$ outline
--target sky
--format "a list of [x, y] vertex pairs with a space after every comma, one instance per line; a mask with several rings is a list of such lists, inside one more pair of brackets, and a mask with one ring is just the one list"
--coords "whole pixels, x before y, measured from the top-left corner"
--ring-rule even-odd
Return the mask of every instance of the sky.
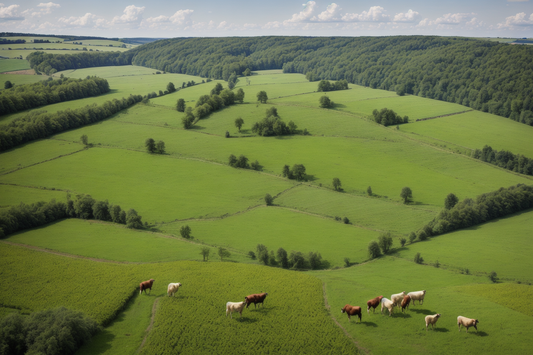
[[0, 3], [0, 32], [14, 32], [65, 35], [80, 35], [116, 38], [137, 37], [170, 38], [181, 37], [263, 36], [268, 35], [317, 36], [363, 36], [428, 35], [476, 37], [533, 37], [533, 0], [402, 0], [376, 0], [368, 1], [338, 0], [331, 2], [318, 0], [303, 2], [299, 0], [202, 0], [190, 1], [168, 0], [97, 0], [83, 1], [77, 0], [45, 2], [26, 0]]

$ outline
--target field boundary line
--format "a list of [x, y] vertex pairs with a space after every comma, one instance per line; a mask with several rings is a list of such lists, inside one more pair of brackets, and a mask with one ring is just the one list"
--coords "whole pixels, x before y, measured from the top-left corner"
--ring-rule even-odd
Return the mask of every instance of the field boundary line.
[[149, 325], [145, 331], [145, 335], [141, 344], [137, 350], [135, 354], [139, 354], [141, 351], [153, 326], [155, 315], [159, 301], [162, 297], [157, 297], [154, 301], [152, 308], [152, 313], [150, 323]]
[[336, 324], [344, 333], [354, 344], [358, 349], [366, 354], [370, 354], [369, 350], [359, 345], [359, 344], [352, 336], [338, 321], [335, 316], [331, 313], [330, 308], [331, 308], [328, 302], [327, 294], [326, 291], [325, 284], [324, 282], [322, 283], [323, 295], [325, 307], [331, 318]]
[[414, 120], [416, 121], [414, 122], [418, 122], [433, 119], [445, 117], [451, 116], [459, 114], [462, 114], [468, 112], [474, 111], [474, 109], [469, 109], [471, 110], [466, 110], [464, 111], [447, 114], [436, 116], [428, 117]]

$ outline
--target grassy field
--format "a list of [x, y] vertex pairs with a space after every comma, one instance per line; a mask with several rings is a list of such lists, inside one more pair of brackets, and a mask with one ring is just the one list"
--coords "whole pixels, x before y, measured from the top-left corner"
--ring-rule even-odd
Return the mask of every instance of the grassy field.
[[[473, 353], [495, 354], [506, 353], [527, 353], [531, 340], [530, 334], [526, 331], [533, 323], [533, 319], [525, 314], [533, 309], [531, 305], [520, 304], [525, 310], [521, 312], [510, 309], [509, 304], [514, 302], [516, 294], [498, 292], [499, 302], [490, 301], [498, 285], [488, 285], [488, 278], [460, 274], [428, 266], [421, 266], [409, 261], [392, 257], [385, 257], [366, 264], [340, 270], [310, 272], [325, 283], [331, 313], [340, 323], [358, 342], [360, 346], [377, 354], [420, 353], [428, 354]], [[423, 305], [411, 305], [404, 315], [396, 309], [390, 318], [386, 311], [381, 316], [379, 306], [375, 314], [366, 312], [366, 301], [380, 295], [389, 298], [393, 294], [404, 291], [427, 290]], [[346, 303], [363, 308], [362, 323], [349, 322], [347, 316], [339, 312]], [[459, 315], [479, 319], [478, 330], [471, 328], [467, 335], [464, 329], [459, 333], [456, 320]], [[437, 313], [442, 314], [434, 330], [425, 331], [424, 316]], [[531, 286], [520, 291], [531, 292]]]
[[[30, 68], [29, 62], [25, 60], [15, 59], [0, 59], [0, 71], [1, 73], [6, 72], [31, 69]], [[1, 88], [4, 89], [3, 85]]]

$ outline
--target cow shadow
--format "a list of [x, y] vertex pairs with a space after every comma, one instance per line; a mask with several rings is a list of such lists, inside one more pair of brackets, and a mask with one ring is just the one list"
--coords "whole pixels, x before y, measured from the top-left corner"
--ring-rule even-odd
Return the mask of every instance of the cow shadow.
[[363, 324], [368, 327], [369, 326], [373, 327], [377, 327], [377, 324], [373, 322], [366, 321], [362, 321], [361, 324]]
[[438, 328], [436, 327], [432, 330], [439, 332], [449, 332], [450, 330], [446, 328]]
[[400, 312], [401, 313], [394, 313], [393, 316], [394, 317], [406, 318], [410, 318], [413, 317], [409, 314]]
[[475, 332], [471, 333], [477, 335], [475, 336], [479, 336], [483, 337], [488, 336], [488, 333], [487, 333], [483, 331], [477, 331], [474, 333]]
[[235, 318], [237, 319], [235, 320], [238, 321], [242, 323], [248, 323], [246, 324], [256, 323], [258, 320], [255, 318], [244, 317]]
[[432, 315], [436, 313], [434, 312], [429, 311], [431, 310], [423, 309], [410, 309], [411, 312], [420, 313], [426, 315]]
[[254, 309], [249, 309], [250, 311], [259, 312], [263, 314], [269, 314], [272, 310], [278, 308], [276, 307], [271, 307], [265, 308], [261, 306], [260, 308]]

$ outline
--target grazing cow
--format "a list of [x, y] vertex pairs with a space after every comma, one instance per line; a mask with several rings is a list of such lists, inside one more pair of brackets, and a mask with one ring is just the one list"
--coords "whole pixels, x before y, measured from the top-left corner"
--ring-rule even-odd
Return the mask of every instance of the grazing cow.
[[150, 289], [150, 294], [151, 292], [152, 286], [155, 280], [153, 279], [149, 279], [151, 280], [145, 281], [140, 283], [140, 293], [141, 295], [144, 290], [146, 294], [146, 290], [149, 289]]
[[256, 308], [257, 303], [258, 303], [262, 305], [264, 300], [268, 294], [269, 293], [261, 293], [259, 294], [253, 294], [246, 297], [245, 298], [245, 302], [247, 303], [246, 308], [252, 303], [254, 303], [254, 308]]
[[386, 298], [382, 298], [381, 303], [381, 314], [383, 314], [383, 309], [386, 308], [387, 308], [389, 312], [389, 316], [391, 316], [393, 312], [394, 303], [390, 300]]
[[402, 312], [404, 312], [405, 308], [408, 308], [410, 303], [411, 299], [409, 295], [405, 295], [403, 299], [401, 304]]
[[432, 329], [434, 329], [434, 326], [439, 318], [440, 318], [441, 314], [436, 314], [434, 315], [429, 315], [425, 317], [426, 328], [426, 332], [428, 329], [428, 325], [430, 324], [432, 325]]
[[415, 303], [414, 301], [418, 300], [419, 301], [419, 305], [422, 304], [425, 296], [426, 291], [425, 290], [421, 290], [423, 291], [409, 292], [408, 294], [413, 302], [413, 306]]
[[241, 301], [243, 302], [227, 302], [226, 305], [226, 318], [228, 314], [229, 311], [230, 315], [231, 320], [232, 318], [232, 313], [234, 312], [238, 312], [242, 318], [242, 312], [246, 303], [246, 301]]
[[169, 283], [168, 287], [167, 288], [167, 295], [170, 296], [174, 296], [175, 292], [176, 294], [177, 292], [182, 285], [181, 283]]
[[342, 313], [347, 313], [349, 319], [351, 322], [351, 316], [355, 316], [356, 314], [359, 318], [361, 323], [362, 316], [361, 311], [361, 307], [357, 306], [352, 306], [348, 304], [346, 304], [341, 310]]
[[479, 322], [480, 321], [476, 319], [472, 319], [461, 316], [459, 316], [458, 315], [457, 322], [459, 329], [459, 333], [461, 329], [461, 325], [465, 327], [466, 329], [467, 334], [468, 332], [468, 328], [472, 326], [477, 330], [477, 325]]
[[375, 309], [379, 304], [380, 303], [383, 296], [378, 296], [380, 297], [377, 297], [368, 301], [367, 302], [367, 313], [369, 313], [369, 310], [372, 306], [373, 310], [373, 313], [375, 313]]
[[402, 291], [401, 293], [391, 295], [391, 301], [393, 302], [394, 306], [400, 307], [402, 301], [406, 293], [404, 292], [406, 291]]

